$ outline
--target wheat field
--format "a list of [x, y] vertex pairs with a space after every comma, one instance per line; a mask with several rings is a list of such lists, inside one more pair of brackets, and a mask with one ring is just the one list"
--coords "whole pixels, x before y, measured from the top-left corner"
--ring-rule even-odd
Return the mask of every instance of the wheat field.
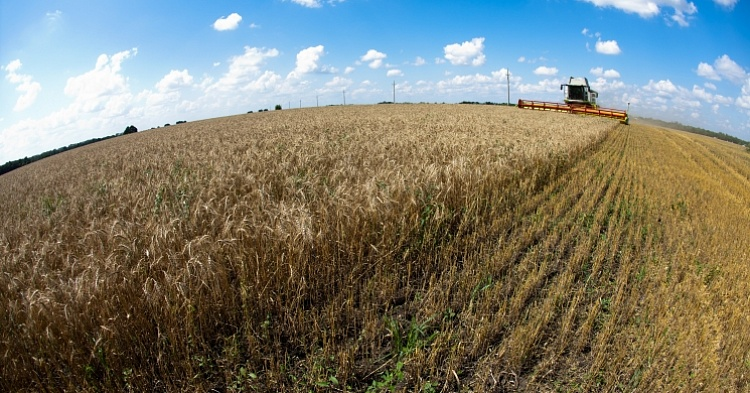
[[750, 391], [749, 243], [744, 235], [750, 232], [750, 155], [740, 147], [700, 136], [639, 125], [624, 126], [607, 119], [488, 106], [406, 104], [315, 108], [257, 113], [190, 123], [119, 137], [54, 156], [0, 177], [0, 321], [0, 390], [13, 391], [506, 391]]

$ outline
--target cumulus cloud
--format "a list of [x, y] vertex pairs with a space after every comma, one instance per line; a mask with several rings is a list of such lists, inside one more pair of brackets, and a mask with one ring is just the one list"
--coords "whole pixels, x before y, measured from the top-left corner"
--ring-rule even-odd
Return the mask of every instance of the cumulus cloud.
[[726, 79], [736, 84], [740, 84], [743, 83], [748, 74], [742, 67], [731, 59], [728, 55], [724, 54], [714, 61], [713, 65], [704, 62], [700, 62], [696, 71], [697, 75], [701, 76], [707, 79], [718, 81]]
[[484, 37], [480, 37], [478, 38], [474, 38], [470, 41], [466, 41], [460, 44], [456, 43], [447, 45], [444, 48], [444, 57], [454, 65], [465, 65], [480, 66], [485, 63], [486, 58], [483, 52], [484, 48]]
[[193, 77], [189, 73], [187, 69], [183, 69], [182, 71], [172, 70], [155, 85], [158, 92], [164, 93], [176, 90], [182, 87], [188, 86], [192, 85], [193, 81]]
[[400, 70], [396, 69], [392, 69], [387, 71], [387, 77], [402, 76], [403, 76], [403, 72]]
[[53, 12], [47, 12], [45, 16], [46, 16], [47, 21], [50, 23], [57, 23], [61, 18], [62, 20], [63, 12], [59, 10], [57, 10]]
[[713, 99], [713, 94], [709, 93], [705, 89], [700, 87], [696, 85], [694, 85], [692, 90], [692, 94], [697, 98], [709, 103], [712, 103]]
[[213, 25], [213, 28], [218, 31], [222, 31], [233, 30], [237, 28], [242, 20], [242, 18], [238, 13], [233, 13], [226, 17], [222, 17], [216, 20]]
[[317, 45], [319, 46], [310, 47], [302, 50], [297, 54], [296, 61], [296, 67], [289, 75], [290, 78], [299, 78], [303, 75], [323, 70], [319, 64], [318, 64], [324, 53], [324, 45]]
[[750, 78], [747, 78], [741, 89], [741, 96], [737, 97], [736, 101], [736, 105], [742, 108], [746, 109], [750, 109]]
[[621, 76], [619, 72], [613, 69], [605, 70], [601, 67], [598, 67], [590, 69], [590, 73], [595, 76], [600, 77], [615, 79], [620, 78], [620, 75]]
[[618, 55], [622, 52], [616, 40], [608, 40], [606, 41], [598, 40], [595, 46], [596, 52], [607, 55]]
[[340, 92], [345, 89], [351, 86], [354, 82], [350, 79], [336, 76], [329, 81], [324, 84], [326, 88], [321, 90], [321, 92]]
[[[320, 0], [291, 0], [291, 2], [305, 7], [312, 8], [318, 8], [322, 6], [322, 1]], [[332, 5], [336, 3], [344, 2], [346, 0], [329, 0], [326, 2]]]
[[380, 68], [383, 64], [383, 60], [388, 56], [385, 54], [373, 49], [369, 49], [367, 53], [360, 58], [361, 62], [369, 63], [368, 66], [373, 69]]
[[[684, 0], [583, 0], [598, 7], [605, 8], [614, 8], [629, 13], [636, 14], [643, 18], [650, 18], [658, 15], [662, 12], [660, 7], [672, 9], [673, 14], [667, 19], [676, 22], [682, 26], [687, 26], [689, 17], [698, 11], [694, 3]], [[717, 1], [736, 1], [734, 0], [714, 0]], [[585, 28], [583, 33], [585, 36], [587, 32]]]
[[320, 1], [318, 0], [290, 0], [294, 3], [310, 8], [317, 8], [321, 6]]
[[668, 79], [666, 80], [661, 80], [655, 83], [653, 80], [649, 80], [649, 82], [645, 87], [644, 85], [644, 90], [655, 93], [661, 96], [670, 96], [678, 92], [678, 88]]
[[558, 69], [554, 67], [551, 67], [541, 66], [536, 68], [533, 72], [534, 74], [544, 76], [552, 76], [557, 75], [558, 71]]
[[82, 112], [93, 112], [103, 110], [111, 104], [113, 98], [130, 94], [126, 77], [120, 73], [123, 61], [137, 54], [137, 47], [133, 49], [120, 52], [110, 56], [103, 54], [98, 57], [94, 69], [78, 76], [69, 78], [64, 89], [65, 94], [74, 98], [75, 102], [81, 105]]
[[413, 64], [415, 66], [421, 66], [426, 64], [426, 60], [423, 58], [418, 56]]
[[21, 96], [17, 100], [15, 105], [12, 111], [19, 112], [25, 110], [35, 102], [39, 92], [41, 91], [41, 86], [39, 82], [34, 81], [32, 76], [18, 73], [18, 72], [22, 66], [21, 60], [17, 59], [10, 62], [7, 66], [3, 67], [6, 71], [6, 79], [13, 84], [17, 84], [16, 91], [20, 92]]
[[[591, 82], [591, 86], [597, 91], [601, 94], [606, 93], [612, 91], [616, 91], [624, 89], [626, 86], [622, 81], [616, 80], [609, 81], [603, 77], [598, 77], [597, 79]], [[612, 95], [604, 94], [610, 96]]]
[[[0, 144], [0, 155], [11, 157], [30, 155], [94, 137], [99, 137], [119, 131], [126, 120], [132, 118], [133, 96], [130, 92], [126, 77], [121, 74], [122, 64], [125, 60], [136, 55], [138, 49], [135, 48], [112, 55], [101, 54], [97, 59], [94, 68], [82, 74], [69, 78], [63, 92], [73, 100], [68, 105], [43, 117], [23, 120], [16, 123], [2, 130], [0, 140], [12, 141], [12, 143]], [[11, 68], [17, 73], [20, 65], [13, 64]]]
[[728, 9], [732, 9], [736, 4], [739, 0], [714, 0], [715, 3], [719, 5]]
[[714, 63], [714, 67], [717, 73], [732, 82], [738, 84], [742, 83], [747, 75], [744, 69], [735, 62], [726, 54], [717, 59]]
[[[231, 58], [228, 71], [214, 84], [207, 89], [210, 91], [216, 90], [226, 92], [238, 90], [246, 90], [258, 86], [251, 83], [260, 74], [260, 67], [264, 64], [267, 59], [275, 57], [279, 55], [278, 49], [269, 49], [253, 47], [245, 47], [245, 53]], [[266, 75], [265, 80], [274, 79]]]
[[719, 81], [721, 79], [713, 67], [709, 64], [703, 62], [699, 63], [699, 64], [696, 72], [698, 75], [708, 79]]
[[556, 78], [551, 79], [544, 79], [534, 84], [519, 84], [513, 88], [516, 92], [523, 94], [534, 94], [551, 93], [555, 93], [559, 91], [562, 82]]

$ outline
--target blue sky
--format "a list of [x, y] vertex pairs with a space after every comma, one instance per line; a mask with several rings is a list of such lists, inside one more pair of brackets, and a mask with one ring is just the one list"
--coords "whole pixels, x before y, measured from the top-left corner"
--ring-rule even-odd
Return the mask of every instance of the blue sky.
[[182, 120], [188, 121], [255, 111], [281, 104], [284, 109], [336, 104], [366, 104], [392, 100], [395, 81], [397, 102], [506, 101], [508, 71], [510, 75], [511, 102], [520, 98], [561, 101], [560, 85], [570, 76], [586, 76], [600, 95], [600, 105], [631, 110], [632, 115], [674, 120], [750, 140], [750, 7], [748, 0], [535, 0], [529, 1], [279, 0], [187, 2], [170, 0], [92, 1], [14, 0], [0, 4], [0, 164], [87, 139], [120, 133], [131, 123], [142, 130]]

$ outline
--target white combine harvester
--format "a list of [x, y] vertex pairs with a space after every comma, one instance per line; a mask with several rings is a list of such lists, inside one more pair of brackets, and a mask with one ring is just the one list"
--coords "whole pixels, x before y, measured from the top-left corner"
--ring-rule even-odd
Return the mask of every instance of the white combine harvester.
[[583, 77], [570, 77], [569, 82], [560, 86], [564, 93], [564, 104], [548, 102], [527, 100], [519, 99], [517, 107], [525, 109], [555, 111], [598, 116], [611, 118], [620, 120], [621, 124], [628, 124], [629, 122], [627, 111], [603, 108], [599, 107], [597, 103], [598, 93], [590, 88], [587, 78]]

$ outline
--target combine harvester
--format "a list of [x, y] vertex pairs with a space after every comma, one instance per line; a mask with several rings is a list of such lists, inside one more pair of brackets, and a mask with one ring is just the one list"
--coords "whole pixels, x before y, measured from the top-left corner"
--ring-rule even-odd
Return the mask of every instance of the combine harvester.
[[565, 104], [518, 99], [518, 108], [538, 110], [554, 111], [597, 116], [618, 119], [621, 124], [629, 124], [629, 120], [627, 111], [603, 108], [599, 107], [596, 101], [598, 97], [598, 93], [590, 88], [587, 78], [583, 77], [570, 77], [568, 84], [561, 85], [561, 90], [564, 90], [565, 99], [564, 100]]

